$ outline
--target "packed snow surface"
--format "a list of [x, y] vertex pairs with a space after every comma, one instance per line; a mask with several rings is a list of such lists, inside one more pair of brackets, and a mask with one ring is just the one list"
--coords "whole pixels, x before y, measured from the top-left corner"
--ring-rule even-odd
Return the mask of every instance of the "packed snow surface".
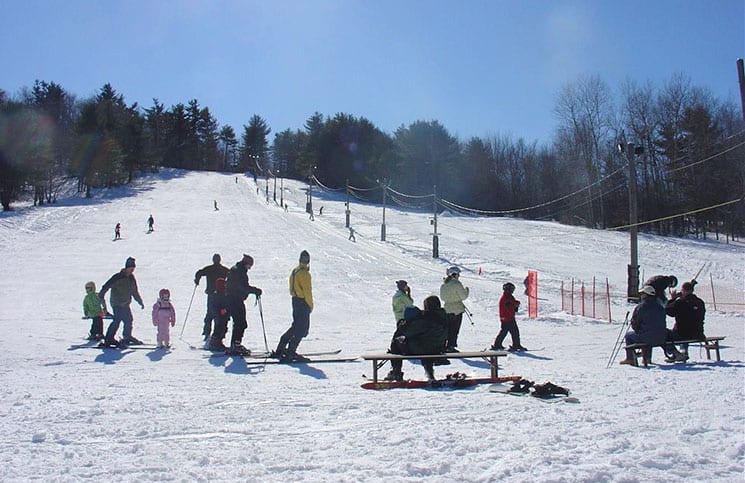
[[[439, 215], [440, 259], [431, 258], [431, 214], [386, 207], [387, 242], [380, 241], [382, 207], [351, 200], [351, 221], [357, 241], [347, 240], [343, 193], [314, 193], [315, 222], [306, 215], [304, 185], [285, 179], [277, 196], [289, 206], [286, 212], [273, 201], [274, 185], [265, 181], [236, 175], [166, 170], [121, 189], [97, 192], [92, 200], [73, 196], [39, 209], [22, 205], [0, 216], [1, 436], [0, 477], [1, 481], [183, 481], [342, 482], [365, 481], [585, 481], [590, 482], [743, 481], [745, 454], [744, 316], [736, 311], [715, 311], [708, 299], [706, 334], [726, 336], [721, 362], [709, 361], [700, 349], [692, 347], [690, 364], [667, 364], [657, 348], [650, 369], [606, 364], [631, 306], [624, 300], [629, 235], [519, 219]], [[500, 359], [500, 375], [519, 375], [539, 383], [549, 381], [570, 389], [580, 403], [547, 404], [532, 398], [491, 393], [485, 385], [460, 390], [400, 389], [376, 392], [359, 387], [372, 372], [370, 362], [294, 365], [247, 364], [243, 359], [211, 358], [199, 348], [206, 301], [204, 280], [195, 290], [194, 273], [219, 252], [229, 267], [247, 253], [255, 258], [250, 282], [263, 289], [261, 312], [252, 295], [247, 302], [249, 326], [243, 344], [255, 350], [265, 350], [263, 327], [271, 349], [291, 322], [291, 309], [287, 278], [302, 249], [310, 251], [315, 303], [309, 336], [300, 344], [300, 352], [342, 349], [342, 357], [386, 350], [394, 327], [391, 300], [397, 279], [407, 279], [418, 306], [429, 294], [437, 294], [448, 265], [460, 265], [474, 323], [465, 318], [459, 339], [461, 351], [489, 348], [499, 328], [497, 309], [502, 284], [508, 280], [520, 287], [528, 270], [538, 270], [540, 305], [537, 319], [517, 314], [523, 344], [533, 351]], [[80, 318], [85, 283], [91, 279], [100, 287], [131, 256], [137, 259], [136, 274], [146, 310], [133, 303], [135, 337], [156, 342], [149, 311], [161, 288], [169, 288], [179, 321], [172, 331], [174, 351], [73, 349], [88, 334], [89, 322]], [[661, 272], [687, 281], [705, 264], [699, 279], [727, 286], [742, 298], [745, 247], [740, 243], [639, 236], [639, 261], [646, 277]], [[611, 281], [613, 322], [563, 313], [558, 288], [573, 278], [589, 282], [593, 276]], [[486, 362], [472, 360], [436, 367], [438, 377], [457, 370], [476, 377], [489, 375]], [[406, 378], [424, 379], [422, 366], [404, 362]], [[112, 241], [115, 223], [122, 223], [122, 240]], [[149, 214], [155, 218], [154, 233], [146, 234]]]

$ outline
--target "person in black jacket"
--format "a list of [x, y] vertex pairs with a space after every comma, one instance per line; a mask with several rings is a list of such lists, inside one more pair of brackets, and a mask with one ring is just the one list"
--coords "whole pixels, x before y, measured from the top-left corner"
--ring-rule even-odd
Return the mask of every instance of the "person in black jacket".
[[667, 297], [666, 293], [669, 288], [673, 288], [677, 286], [678, 282], [677, 278], [672, 275], [655, 275], [646, 281], [642, 286], [650, 286], [654, 288], [658, 302], [664, 307], [667, 301]]
[[[242, 345], [242, 338], [247, 327], [246, 310], [244, 302], [250, 294], [254, 294], [257, 298], [262, 294], [262, 289], [250, 285], [247, 271], [253, 266], [254, 261], [251, 256], [244, 254], [242, 260], [238, 262], [230, 269], [227, 280], [228, 310], [233, 321], [233, 329], [231, 339], [230, 352], [239, 355], [250, 355], [250, 351]], [[222, 341], [227, 330], [227, 326], [218, 335]]]
[[[446, 313], [441, 307], [440, 299], [434, 295], [426, 298], [423, 303], [424, 311], [414, 306], [407, 307], [404, 311], [404, 322], [397, 327], [391, 342], [389, 352], [393, 354], [413, 355], [434, 354], [440, 354], [444, 352], [448, 334], [448, 325]], [[402, 360], [391, 360], [392, 371], [384, 378], [389, 381], [403, 381]], [[422, 364], [429, 380], [434, 380], [433, 359], [423, 359]]]
[[700, 340], [705, 338], [704, 329], [704, 322], [706, 310], [704, 302], [693, 293], [695, 282], [686, 282], [682, 284], [680, 292], [673, 292], [671, 300], [667, 303], [665, 308], [667, 315], [675, 317], [676, 322], [672, 331], [673, 340]]
[[206, 279], [206, 285], [205, 294], [207, 294], [207, 310], [205, 315], [202, 335], [205, 341], [209, 340], [212, 332], [212, 322], [216, 317], [215, 313], [211, 310], [211, 299], [216, 289], [215, 282], [218, 278], [226, 279], [230, 270], [221, 264], [221, 256], [217, 253], [212, 256], [213, 263], [199, 270], [195, 273], [194, 284], [199, 285], [200, 279], [204, 276]]
[[207, 344], [207, 350], [222, 351], [227, 350], [222, 341], [224, 336], [227, 331], [227, 324], [230, 317], [227, 290], [226, 278], [222, 278], [215, 279], [215, 290], [208, 299], [209, 301], [209, 310], [214, 316], [214, 330]]

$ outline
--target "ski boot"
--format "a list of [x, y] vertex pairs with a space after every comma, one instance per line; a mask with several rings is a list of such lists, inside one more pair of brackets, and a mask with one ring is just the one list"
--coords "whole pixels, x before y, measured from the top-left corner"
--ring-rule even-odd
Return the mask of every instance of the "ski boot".
[[230, 348], [227, 352], [233, 355], [242, 356], [250, 356], [251, 353], [250, 350], [243, 346], [242, 346], [240, 342], [233, 342]]
[[399, 382], [403, 381], [403, 378], [404, 374], [402, 371], [398, 370], [398, 371], [394, 369], [390, 371], [388, 375], [382, 380], [387, 381], [392, 381]]

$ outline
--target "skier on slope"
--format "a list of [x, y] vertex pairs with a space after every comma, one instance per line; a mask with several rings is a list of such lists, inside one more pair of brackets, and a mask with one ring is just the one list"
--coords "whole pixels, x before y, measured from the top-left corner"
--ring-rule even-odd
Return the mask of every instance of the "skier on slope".
[[217, 351], [223, 351], [227, 350], [222, 341], [227, 331], [227, 324], [230, 317], [227, 290], [226, 278], [222, 278], [215, 279], [215, 290], [211, 297], [208, 298], [209, 304], [208, 311], [214, 315], [214, 329], [206, 347], [208, 350]]
[[175, 309], [170, 299], [170, 291], [166, 288], [159, 290], [158, 298], [152, 308], [152, 320], [153, 324], [157, 329], [157, 347], [168, 349], [171, 347], [170, 342], [170, 327], [175, 327], [176, 318]]
[[205, 316], [202, 334], [205, 341], [209, 340], [212, 330], [212, 323], [215, 318], [215, 314], [210, 308], [211, 304], [210, 301], [216, 289], [215, 282], [217, 278], [228, 278], [229, 269], [221, 264], [221, 256], [215, 252], [212, 258], [213, 263], [198, 270], [195, 274], [194, 283], [198, 285], [202, 277], [206, 277], [206, 283], [205, 294], [207, 294], [207, 310]]
[[491, 350], [504, 350], [503, 342], [507, 334], [511, 335], [512, 344], [509, 349], [511, 352], [520, 351], [526, 351], [527, 349], [521, 345], [520, 339], [520, 335], [515, 316], [520, 304], [520, 303], [513, 295], [516, 286], [510, 282], [503, 284], [503, 293], [499, 302], [499, 312], [501, 329], [496, 338]]
[[135, 264], [135, 258], [129, 257], [125, 263], [125, 267], [113, 276], [102, 286], [99, 297], [103, 300], [107, 291], [111, 290], [110, 302], [113, 312], [113, 318], [105, 335], [104, 346], [115, 347], [121, 344], [115, 338], [120, 322], [124, 324], [122, 344], [143, 344], [132, 335], [133, 321], [133, 316], [129, 306], [133, 297], [143, 310], [145, 307], [138, 291], [137, 282], [134, 276]]
[[247, 327], [246, 310], [244, 302], [251, 293], [258, 297], [262, 294], [262, 289], [249, 285], [248, 270], [254, 265], [254, 260], [251, 256], [244, 254], [242, 260], [238, 262], [230, 269], [227, 280], [227, 289], [230, 315], [233, 321], [233, 328], [231, 339], [230, 352], [239, 355], [250, 355], [250, 351], [242, 345], [242, 338]]
[[105, 311], [105, 307], [101, 300], [96, 292], [96, 287], [94, 282], [90, 281], [85, 284], [86, 295], [83, 301], [83, 312], [85, 317], [91, 319], [91, 326], [88, 340], [103, 340], [103, 318]]
[[309, 269], [310, 257], [308, 251], [304, 250], [300, 253], [298, 265], [292, 270], [289, 280], [289, 289], [292, 299], [292, 307], [293, 321], [290, 328], [280, 338], [278, 345], [272, 356], [279, 358], [280, 362], [289, 362], [306, 359], [297, 354], [297, 348], [302, 339], [308, 335], [310, 322], [310, 315], [313, 309], [313, 302], [311, 276]]

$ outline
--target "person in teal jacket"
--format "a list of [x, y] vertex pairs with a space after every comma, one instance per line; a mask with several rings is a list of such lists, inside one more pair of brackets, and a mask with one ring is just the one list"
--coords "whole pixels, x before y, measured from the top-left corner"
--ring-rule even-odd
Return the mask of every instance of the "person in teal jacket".
[[406, 308], [414, 305], [414, 303], [408, 283], [404, 280], [396, 281], [397, 290], [392, 299], [392, 307], [397, 326], [403, 322], [404, 318], [404, 311]]
[[99, 298], [96, 292], [96, 287], [94, 281], [90, 281], [85, 284], [86, 294], [83, 301], [83, 308], [84, 318], [91, 318], [91, 326], [88, 340], [101, 340], [104, 338], [103, 331], [103, 316], [105, 313], [105, 307]]

